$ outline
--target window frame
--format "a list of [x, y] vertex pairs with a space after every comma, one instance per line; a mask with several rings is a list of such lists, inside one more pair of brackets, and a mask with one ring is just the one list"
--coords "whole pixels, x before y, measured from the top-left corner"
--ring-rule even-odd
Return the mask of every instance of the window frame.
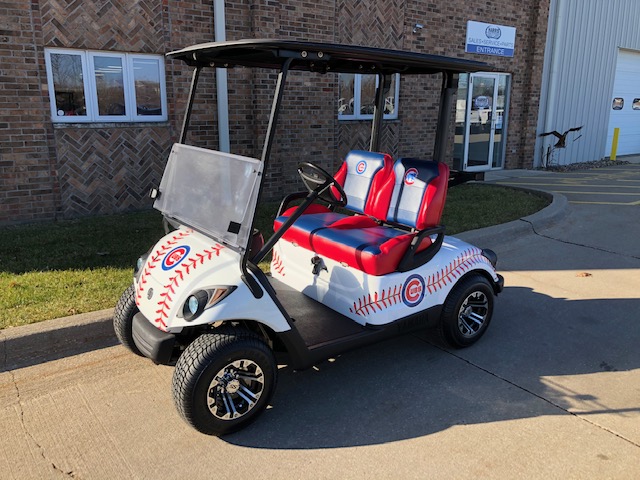
[[[345, 114], [338, 112], [338, 120], [354, 121], [355, 120], [372, 120], [374, 116], [373, 114], [361, 114], [362, 78], [365, 75], [375, 75], [376, 83], [376, 91], [379, 83], [379, 76], [375, 74], [354, 74], [354, 103], [353, 114]], [[393, 114], [383, 114], [383, 120], [398, 120], [399, 102], [399, 93], [400, 75], [396, 73], [395, 76], [395, 83], [394, 94], [395, 106]], [[340, 87], [340, 77], [337, 81]]]
[[[166, 86], [164, 58], [162, 55], [89, 50], [84, 50], [60, 48], [45, 48], [45, 62], [49, 95], [51, 119], [53, 123], [63, 124], [67, 123], [130, 123], [163, 122], [168, 121], [168, 108], [166, 94]], [[57, 111], [56, 96], [51, 59], [52, 54], [74, 55], [81, 57], [82, 79], [85, 99], [86, 115], [58, 116]], [[125, 115], [100, 115], [98, 105], [97, 86], [95, 74], [95, 57], [116, 57], [121, 59], [122, 64], [125, 107]], [[137, 110], [137, 102], [135, 88], [135, 78], [133, 62], [137, 59], [151, 60], [157, 60], [160, 86], [160, 100], [162, 115], [138, 115]]]

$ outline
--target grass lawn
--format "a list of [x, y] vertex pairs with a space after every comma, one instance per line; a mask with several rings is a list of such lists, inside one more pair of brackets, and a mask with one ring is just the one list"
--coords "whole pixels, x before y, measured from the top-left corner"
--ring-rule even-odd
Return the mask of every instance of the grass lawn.
[[[136, 260], [163, 236], [162, 219], [157, 211], [116, 215], [35, 225], [3, 228], [0, 233], [0, 329], [80, 313], [113, 307], [121, 294], [132, 281], [132, 268]], [[442, 222], [450, 234], [506, 222], [534, 213], [549, 203], [544, 198], [524, 192], [493, 186], [468, 184], [452, 188], [449, 192]], [[268, 237], [278, 203], [267, 203], [260, 205], [257, 220], [259, 229]]]

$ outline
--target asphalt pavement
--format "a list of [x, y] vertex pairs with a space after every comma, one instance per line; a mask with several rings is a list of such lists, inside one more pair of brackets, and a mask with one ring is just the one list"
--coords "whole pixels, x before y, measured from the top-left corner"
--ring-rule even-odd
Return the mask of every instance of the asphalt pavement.
[[442, 350], [430, 335], [406, 336], [352, 352], [301, 373], [282, 366], [272, 407], [250, 428], [224, 438], [205, 437], [187, 426], [176, 413], [171, 398], [171, 367], [158, 366], [119, 347], [111, 330], [110, 310], [0, 331], [0, 478], [331, 478], [454, 478], [637, 479], [640, 471], [640, 297], [640, 165], [632, 164], [578, 172], [503, 171], [487, 175], [488, 182], [547, 191], [554, 201], [546, 210], [508, 224], [459, 235], [465, 239], [498, 252], [498, 269], [505, 278], [505, 291], [498, 297], [491, 327], [479, 342], [466, 350]]

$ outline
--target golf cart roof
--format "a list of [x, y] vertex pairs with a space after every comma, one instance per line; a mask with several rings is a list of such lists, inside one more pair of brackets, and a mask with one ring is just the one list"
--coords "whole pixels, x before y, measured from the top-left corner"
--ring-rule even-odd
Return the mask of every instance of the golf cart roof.
[[196, 45], [166, 54], [168, 57], [182, 60], [193, 67], [218, 67], [227, 68], [239, 66], [280, 70], [287, 59], [294, 58], [289, 69], [325, 73], [330, 71], [339, 73], [430, 74], [441, 72], [461, 73], [494, 70], [491, 66], [483, 62], [420, 53], [350, 45], [278, 40], [262, 40], [256, 39], [224, 42], [215, 42]]

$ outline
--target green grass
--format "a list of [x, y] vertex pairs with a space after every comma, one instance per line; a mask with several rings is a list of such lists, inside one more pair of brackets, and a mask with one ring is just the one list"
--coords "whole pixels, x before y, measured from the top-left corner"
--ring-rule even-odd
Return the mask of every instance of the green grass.
[[[153, 211], [100, 217], [69, 221], [3, 228], [0, 233], [0, 329], [80, 313], [113, 307], [132, 279], [132, 268], [137, 258], [159, 240], [164, 235], [160, 213]], [[535, 195], [500, 187], [481, 185], [463, 185], [450, 189], [442, 221], [450, 234], [505, 222], [536, 212], [548, 204], [547, 200]], [[265, 203], [260, 206], [255, 225], [268, 237], [278, 203]]]

